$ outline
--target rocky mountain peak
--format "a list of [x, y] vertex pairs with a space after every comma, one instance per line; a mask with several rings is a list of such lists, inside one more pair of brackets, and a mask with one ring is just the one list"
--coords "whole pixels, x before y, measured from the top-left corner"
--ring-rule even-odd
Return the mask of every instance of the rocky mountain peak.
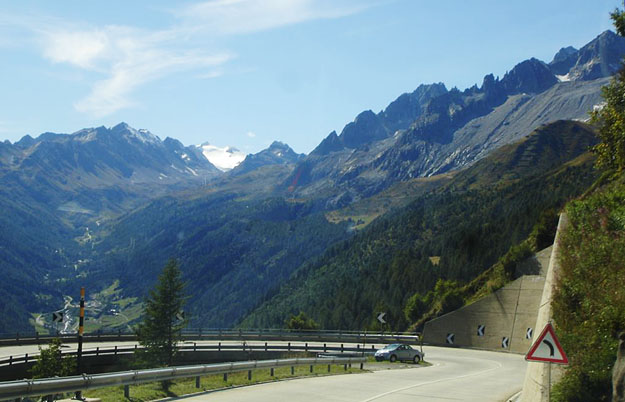
[[592, 80], [605, 77], [609, 77], [619, 70], [625, 50], [625, 39], [611, 31], [607, 30], [579, 50], [577, 59], [574, 65], [568, 73], [568, 78], [572, 80]]
[[332, 131], [309, 155], [324, 155], [344, 149], [344, 146], [337, 134], [336, 131]]
[[571, 68], [575, 65], [579, 56], [579, 51], [575, 48], [571, 46], [567, 46], [560, 49], [555, 55], [553, 59], [549, 64], [551, 70], [554, 74], [559, 75], [564, 75], [568, 73]]
[[110, 130], [113, 135], [118, 134], [124, 137], [129, 140], [136, 140], [140, 141], [144, 143], [155, 144], [160, 144], [161, 142], [160, 138], [149, 131], [145, 129], [136, 129], [124, 122], [123, 122], [111, 128]]
[[242, 163], [232, 170], [232, 174], [237, 175], [243, 174], [267, 165], [289, 165], [287, 164], [295, 163], [304, 158], [305, 155], [295, 153], [292, 148], [286, 144], [275, 140], [269, 147], [255, 154], [249, 154]]
[[501, 84], [508, 94], [527, 93], [539, 93], [547, 89], [556, 84], [558, 80], [545, 63], [535, 58], [531, 58], [516, 65], [512, 70], [505, 74], [504, 78], [501, 80]]
[[347, 147], [352, 148], [356, 148], [364, 144], [383, 139], [388, 137], [388, 134], [382, 123], [381, 119], [374, 113], [370, 109], [359, 114], [353, 122], [346, 125], [341, 133], [340, 138], [343, 144]]

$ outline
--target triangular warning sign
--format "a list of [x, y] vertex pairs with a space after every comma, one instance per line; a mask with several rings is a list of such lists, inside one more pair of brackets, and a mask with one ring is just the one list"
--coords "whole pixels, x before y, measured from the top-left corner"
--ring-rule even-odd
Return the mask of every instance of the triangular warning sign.
[[525, 360], [563, 364], [568, 364], [568, 359], [555, 334], [553, 326], [549, 322], [543, 330], [540, 335], [531, 347], [525, 357]]

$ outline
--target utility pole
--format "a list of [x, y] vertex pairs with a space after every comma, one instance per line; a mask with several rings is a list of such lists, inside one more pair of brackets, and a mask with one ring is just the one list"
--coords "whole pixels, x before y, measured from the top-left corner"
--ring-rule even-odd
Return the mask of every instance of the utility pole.
[[[84, 322], [85, 293], [85, 288], [81, 286], [80, 297], [80, 310], [79, 321], [78, 340], [77, 361], [78, 375], [82, 374], [83, 370], [82, 365], [82, 346], [83, 342]], [[75, 396], [75, 400], [85, 400], [82, 396], [82, 391], [76, 391]]]

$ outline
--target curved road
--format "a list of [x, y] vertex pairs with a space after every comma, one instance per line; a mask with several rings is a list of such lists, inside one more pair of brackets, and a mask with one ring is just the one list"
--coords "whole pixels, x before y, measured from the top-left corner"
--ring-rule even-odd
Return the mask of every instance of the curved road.
[[212, 391], [176, 399], [187, 401], [235, 401], [239, 402], [252, 401], [292, 401], [305, 402], [310, 401], [365, 402], [374, 401], [378, 402], [427, 401], [504, 401], [521, 389], [525, 374], [526, 364], [522, 355], [450, 348], [424, 347], [426, 358], [433, 366], [404, 369], [374, 371], [370, 373], [307, 378], [268, 383], [218, 391]]
[[[452, 348], [429, 347], [425, 345], [426, 360], [433, 366], [402, 369], [378, 370], [380, 365], [374, 365], [369, 369], [377, 370], [370, 373], [296, 379], [202, 393], [178, 399], [186, 401], [234, 401], [238, 402], [253, 401], [335, 401], [345, 402], [354, 401], [361, 402], [374, 401], [378, 402], [403, 401], [504, 401], [521, 389], [525, 375], [526, 363], [522, 355]], [[35, 353], [39, 348], [35, 345], [0, 348], [0, 355], [14, 355], [26, 353]], [[134, 341], [85, 344], [86, 349], [98, 346], [102, 348], [135, 345]], [[76, 350], [76, 344], [66, 344], [64, 350]], [[236, 344], [242, 342], [222, 342]], [[199, 344], [213, 342], [197, 342]]]

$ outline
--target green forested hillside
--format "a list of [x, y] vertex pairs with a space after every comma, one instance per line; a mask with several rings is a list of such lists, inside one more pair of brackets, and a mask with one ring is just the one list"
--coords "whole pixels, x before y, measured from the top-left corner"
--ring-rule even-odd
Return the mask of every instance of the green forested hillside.
[[0, 283], [0, 294], [2, 298], [0, 305], [0, 333], [13, 333], [33, 330], [28, 321], [32, 311], [50, 310], [62, 307], [62, 293], [57, 279], [67, 272], [70, 259], [68, 255], [74, 255], [72, 242], [73, 234], [72, 228], [44, 209], [34, 207], [22, 198], [16, 198], [21, 201], [12, 201], [6, 195], [15, 189], [3, 187], [0, 191], [0, 262], [0, 272], [2, 276]]
[[558, 122], [536, 131], [519, 143], [502, 149], [458, 175], [444, 188], [419, 198], [404, 209], [376, 221], [356, 236], [330, 249], [323, 257], [300, 268], [273, 298], [261, 305], [242, 322], [241, 326], [264, 327], [280, 325], [290, 315], [303, 311], [326, 328], [362, 328], [374, 326], [376, 312], [385, 311], [392, 329], [402, 329], [408, 326], [403, 310], [408, 299], [415, 293], [423, 294], [433, 289], [438, 279], [469, 281], [497, 261], [509, 248], [525, 239], [544, 211], [558, 209], [568, 200], [582, 193], [595, 179], [590, 155], [581, 153], [597, 141], [592, 128], [581, 123]]
[[230, 327], [254, 306], [263, 300], [266, 293], [288, 277], [302, 262], [319, 255], [330, 245], [348, 237], [347, 223], [334, 224], [327, 221], [323, 214], [313, 211], [310, 204], [275, 198], [260, 200], [250, 200], [231, 195], [211, 195], [196, 199], [165, 198], [154, 202], [139, 211], [124, 217], [98, 247], [99, 256], [86, 268], [89, 282], [104, 287], [118, 279], [127, 295], [143, 295], [168, 258], [176, 258], [188, 283], [187, 289], [190, 299], [188, 304], [192, 326]]

